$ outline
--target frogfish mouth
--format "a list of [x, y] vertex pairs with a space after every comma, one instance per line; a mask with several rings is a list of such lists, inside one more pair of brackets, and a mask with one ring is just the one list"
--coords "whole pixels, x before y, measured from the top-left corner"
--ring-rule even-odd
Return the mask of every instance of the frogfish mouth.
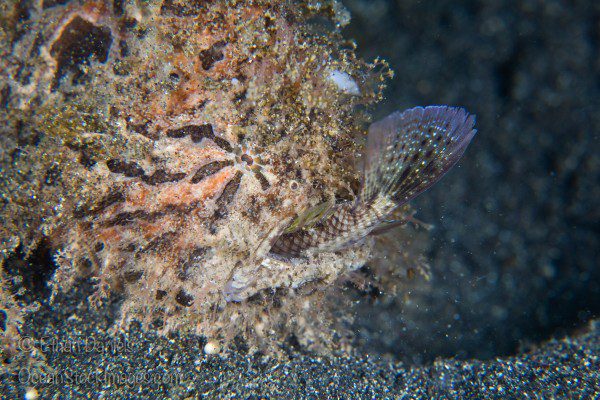
[[475, 117], [461, 108], [445, 106], [414, 107], [403, 112], [395, 112], [369, 127], [365, 154], [362, 189], [355, 202], [335, 204], [330, 207], [316, 207], [309, 218], [304, 218], [304, 222], [298, 222], [276, 239], [270, 253], [276, 257], [293, 258], [326, 251], [336, 251], [356, 243], [390, 224], [389, 217], [393, 211], [428, 189], [436, 182], [458, 161], [475, 134]]

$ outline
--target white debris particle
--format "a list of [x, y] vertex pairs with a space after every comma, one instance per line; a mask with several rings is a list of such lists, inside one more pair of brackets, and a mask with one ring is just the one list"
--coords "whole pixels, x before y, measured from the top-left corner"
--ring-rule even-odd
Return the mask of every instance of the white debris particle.
[[26, 389], [25, 396], [24, 395], [25, 400], [34, 400], [39, 398], [39, 394], [36, 388], [30, 387]]
[[214, 340], [209, 340], [205, 345], [203, 350], [205, 354], [210, 355], [218, 354], [220, 351], [220, 346], [218, 342]]
[[332, 70], [329, 75], [329, 79], [342, 91], [352, 95], [360, 95], [360, 90], [355, 80], [348, 74], [344, 72], [337, 70]]

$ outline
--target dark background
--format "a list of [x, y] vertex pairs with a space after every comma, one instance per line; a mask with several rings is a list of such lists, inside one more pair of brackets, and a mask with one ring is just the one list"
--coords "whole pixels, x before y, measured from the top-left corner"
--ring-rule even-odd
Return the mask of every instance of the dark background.
[[343, 2], [354, 17], [343, 33], [357, 42], [359, 54], [369, 61], [380, 55], [389, 62], [396, 73], [377, 112], [379, 116], [418, 105], [443, 104], [463, 106], [477, 116], [477, 135], [460, 163], [440, 183], [413, 202], [421, 219], [434, 225], [429, 253], [433, 276], [430, 282], [416, 282], [410, 289], [410, 304], [383, 302], [375, 313], [369, 304], [358, 312], [357, 328], [365, 351], [387, 354], [410, 363], [429, 362], [437, 356], [484, 359], [518, 352], [551, 337], [560, 337], [584, 326], [589, 319], [600, 316], [600, 143], [600, 3], [591, 1], [525, 1], [503, 2], [469, 1], [369, 1], [351, 0]]

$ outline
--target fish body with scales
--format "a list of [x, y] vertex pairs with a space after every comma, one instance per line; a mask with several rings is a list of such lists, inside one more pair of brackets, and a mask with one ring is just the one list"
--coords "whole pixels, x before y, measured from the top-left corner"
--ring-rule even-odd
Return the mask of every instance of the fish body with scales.
[[393, 211], [424, 191], [442, 177], [458, 160], [475, 134], [474, 124], [475, 119], [462, 109], [443, 106], [432, 106], [424, 108], [419, 107], [393, 114], [371, 126], [366, 150], [367, 156], [364, 184], [361, 194], [354, 204], [340, 204], [335, 206], [331, 213], [314, 227], [285, 234], [278, 238], [272, 250], [275, 254], [298, 256], [305, 252], [316, 251], [335, 251], [362, 239], [385, 222]]

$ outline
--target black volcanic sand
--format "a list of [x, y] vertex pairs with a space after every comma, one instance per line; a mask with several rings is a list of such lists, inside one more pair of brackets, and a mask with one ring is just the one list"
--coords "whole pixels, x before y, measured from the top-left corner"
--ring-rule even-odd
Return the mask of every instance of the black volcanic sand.
[[[416, 201], [420, 219], [435, 225], [429, 250], [433, 276], [429, 282], [417, 278], [407, 289], [408, 302], [382, 297], [373, 304], [364, 302], [355, 308], [359, 356], [319, 357], [289, 349], [285, 360], [272, 360], [246, 354], [243, 348], [224, 357], [203, 355], [203, 342], [196, 338], [157, 338], [134, 327], [119, 343], [99, 332], [110, 326], [115, 311], [90, 312], [81, 300], [90, 290], [83, 285], [52, 309], [46, 305], [26, 322], [24, 337], [44, 338], [44, 354], [55, 375], [45, 375], [52, 382], [35, 384], [43, 398], [91, 395], [98, 397], [152, 398], [174, 397], [284, 397], [293, 394], [314, 398], [401, 397], [414, 398], [559, 397], [592, 398], [600, 396], [600, 323], [589, 322], [600, 316], [600, 150], [600, 6], [588, 1], [563, 2], [551, 1], [480, 2], [345, 0], [354, 20], [344, 33], [355, 39], [364, 58], [385, 57], [397, 74], [378, 113], [382, 116], [394, 110], [429, 104], [461, 105], [477, 115], [479, 132], [460, 164], [439, 184]], [[22, 398], [28, 377], [25, 369], [20, 378], [0, 377], [0, 397]], [[118, 376], [126, 380], [139, 378], [143, 384], [106, 384]], [[168, 373], [181, 383], [148, 383]], [[119, 349], [98, 349], [99, 344], [127, 346]]]
[[419, 398], [544, 397], [568, 397], [591, 398], [600, 394], [600, 322], [590, 324], [587, 331], [574, 338], [550, 342], [527, 354], [488, 362], [476, 361], [439, 360], [429, 366], [411, 367], [368, 356], [343, 356], [317, 357], [291, 350], [281, 359], [270, 359], [256, 355], [248, 355], [242, 347], [223, 356], [208, 356], [203, 353], [204, 342], [197, 338], [161, 337], [141, 332], [135, 324], [127, 334], [111, 336], [98, 332], [109, 327], [115, 315], [115, 307], [108, 306], [98, 311], [91, 311], [79, 300], [90, 293], [90, 285], [78, 285], [78, 291], [60, 299], [60, 306], [53, 310], [45, 304], [25, 328], [21, 345], [25, 348], [32, 343], [28, 338], [35, 338], [38, 348], [42, 349], [52, 370], [44, 373], [36, 373], [25, 368], [15, 377], [0, 376], [0, 391], [2, 398], [23, 398], [26, 387], [35, 387], [41, 398], [80, 398], [86, 395], [96, 398], [278, 398], [300, 397], [307, 398]]

